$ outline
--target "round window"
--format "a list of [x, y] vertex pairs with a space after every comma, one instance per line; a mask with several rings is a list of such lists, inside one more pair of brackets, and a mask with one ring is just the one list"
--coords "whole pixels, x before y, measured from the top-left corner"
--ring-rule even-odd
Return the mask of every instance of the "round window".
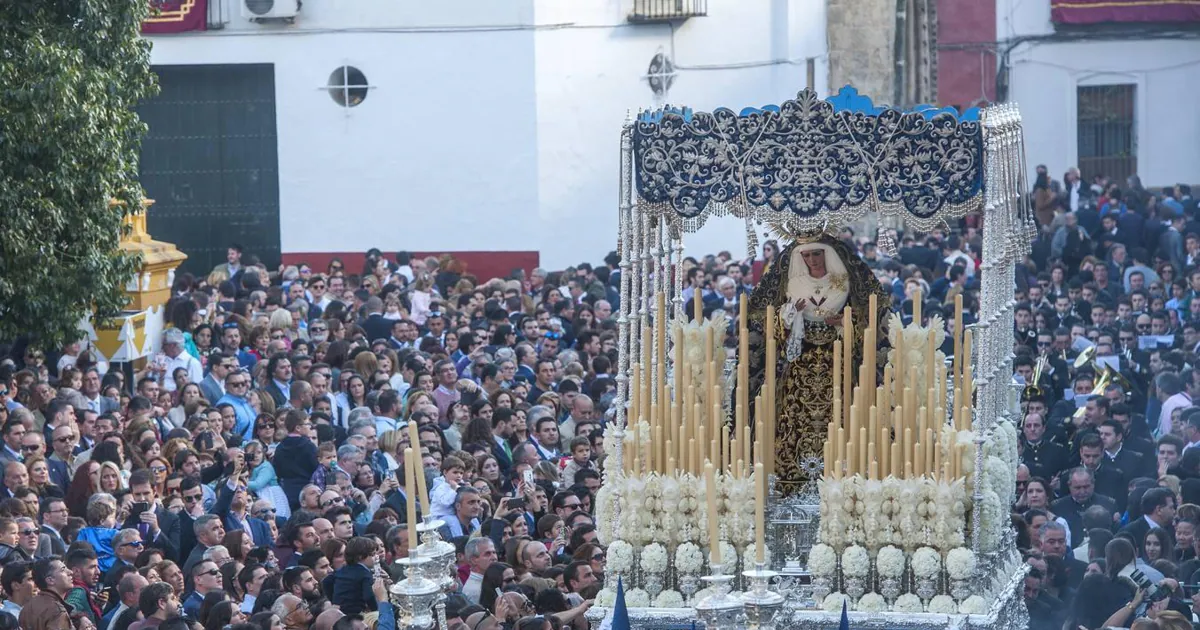
[[367, 96], [370, 87], [364, 74], [358, 69], [352, 66], [342, 66], [331, 73], [327, 85], [327, 89], [331, 98], [339, 105], [345, 107], [354, 107], [362, 103]]

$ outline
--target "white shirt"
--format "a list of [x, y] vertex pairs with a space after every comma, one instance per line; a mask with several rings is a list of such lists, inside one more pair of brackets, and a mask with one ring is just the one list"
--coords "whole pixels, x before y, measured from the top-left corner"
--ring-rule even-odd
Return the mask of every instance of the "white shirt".
[[240, 611], [248, 615], [252, 613], [257, 597], [254, 595], [246, 593], [240, 607]]
[[1172, 428], [1171, 421], [1172, 412], [1176, 409], [1191, 406], [1191, 400], [1185, 392], [1181, 392], [1170, 397], [1163, 402], [1155, 437], [1161, 437], [1170, 433]]
[[483, 576], [472, 571], [469, 576], [468, 580], [463, 584], [462, 593], [468, 600], [472, 604], [479, 605]]
[[200, 362], [185, 351], [181, 350], [180, 354], [174, 358], [166, 357], [166, 367], [160, 378], [160, 384], [165, 391], [172, 392], [176, 390], [176, 384], [172, 375], [176, 369], [183, 368], [188, 372], [188, 383], [199, 383], [204, 377]]

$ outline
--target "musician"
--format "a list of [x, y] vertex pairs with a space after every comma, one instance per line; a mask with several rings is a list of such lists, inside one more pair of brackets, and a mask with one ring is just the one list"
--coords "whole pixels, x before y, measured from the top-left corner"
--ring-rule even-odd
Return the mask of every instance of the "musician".
[[1068, 363], [1053, 351], [1055, 346], [1052, 335], [1047, 331], [1039, 331], [1037, 337], [1037, 347], [1039, 355], [1045, 358], [1046, 362], [1045, 375], [1049, 377], [1051, 391], [1055, 392], [1053, 399], [1057, 400], [1061, 392], [1069, 386], [1070, 378]]
[[1066, 449], [1043, 438], [1046, 430], [1044, 416], [1037, 413], [1026, 413], [1022, 425], [1022, 437], [1023, 447], [1020, 461], [1029, 469], [1031, 476], [1048, 479], [1067, 466], [1068, 456]]
[[[1025, 346], [1031, 349], [1037, 349], [1036, 344], [1037, 334], [1033, 326], [1033, 320], [1032, 309], [1028, 303], [1022, 303], [1015, 306], [1014, 319], [1014, 339], [1016, 344]], [[1034, 288], [1035, 287], [1031, 287], [1031, 292]]]
[[1155, 442], [1149, 438], [1148, 432], [1145, 428], [1144, 423], [1139, 428], [1133, 425], [1132, 411], [1128, 405], [1121, 402], [1112, 404], [1110, 408], [1110, 415], [1112, 419], [1121, 429], [1124, 449], [1136, 452], [1142, 456], [1145, 466], [1137, 475], [1157, 479], [1159, 475], [1157, 470], [1158, 448]]
[[1065, 363], [1069, 363], [1073, 362], [1077, 354], [1071, 347], [1072, 343], [1072, 334], [1069, 326], [1054, 328], [1054, 342], [1049, 356], [1056, 357]]
[[1057, 328], [1060, 327], [1065, 327], [1069, 328], [1080, 321], [1077, 315], [1074, 311], [1073, 304], [1069, 297], [1065, 296], [1059, 296], [1055, 298], [1053, 319], [1047, 323]]

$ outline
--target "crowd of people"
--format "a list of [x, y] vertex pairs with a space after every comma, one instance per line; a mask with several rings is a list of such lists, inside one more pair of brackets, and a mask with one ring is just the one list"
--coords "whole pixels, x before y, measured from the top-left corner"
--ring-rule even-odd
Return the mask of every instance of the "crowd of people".
[[1122, 185], [1099, 176], [1086, 183], [1073, 168], [1058, 182], [1040, 165], [1030, 198], [1038, 229], [1031, 254], [1017, 274], [1014, 378], [1026, 385], [1022, 399], [1021, 456], [1013, 515], [1019, 545], [1030, 567], [1023, 590], [1033, 629], [1131, 627], [1140, 630], [1191, 630], [1200, 603], [1200, 440], [1200, 410], [1192, 402], [1200, 393], [1197, 353], [1200, 336], [1200, 219], [1188, 185], [1150, 191], [1132, 176]]
[[[160, 352], [138, 367], [107, 364], [83, 342], [47, 349], [26, 338], [0, 346], [0, 628], [134, 630], [145, 628], [224, 630], [395, 628], [395, 615], [385, 594], [410, 546], [404, 452], [418, 453], [430, 500], [418, 507], [446, 523], [439, 534], [456, 546], [460, 590], [445, 602], [449, 630], [582, 630], [605, 573], [605, 549], [598, 539], [593, 512], [605, 455], [604, 434], [615, 405], [620, 256], [555, 272], [515, 270], [509, 278], [480, 280], [450, 256], [424, 258], [370, 249], [360, 270], [335, 259], [322, 271], [303, 264], [272, 270], [234, 244], [224, 263], [202, 278], [180, 272], [174, 281]], [[1024, 384], [1021, 457], [1012, 522], [1030, 569], [1024, 590], [1033, 628], [1159, 627], [1190, 623], [1200, 562], [1200, 413], [1191, 400], [1200, 390], [1200, 370], [1193, 370], [1200, 328], [1200, 221], [1186, 185], [1153, 194], [1132, 180], [1124, 189], [1101, 178], [1084, 185], [1074, 169], [1055, 182], [1042, 167], [1029, 199], [1040, 228], [1031, 254], [1017, 273], [1014, 378]], [[918, 295], [926, 317], [947, 315], [962, 294], [969, 323], [977, 319], [982, 219], [972, 214], [953, 229], [917, 234], [887, 230], [892, 252], [847, 228], [840, 235], [872, 268], [907, 324]], [[704, 317], [730, 317], [728, 348], [737, 348], [732, 318], [762, 272], [781, 253], [778, 242], [766, 241], [760, 259], [737, 260], [726, 252], [685, 261], [685, 300], [701, 291]]]

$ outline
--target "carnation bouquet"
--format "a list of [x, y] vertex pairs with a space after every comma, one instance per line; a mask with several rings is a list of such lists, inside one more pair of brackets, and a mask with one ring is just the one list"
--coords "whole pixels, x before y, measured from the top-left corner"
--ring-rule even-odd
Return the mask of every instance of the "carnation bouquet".
[[922, 578], [927, 579], [934, 578], [941, 572], [941, 556], [933, 549], [929, 547], [921, 547], [912, 554], [911, 563], [914, 575], [918, 578]]
[[661, 544], [656, 542], [645, 546], [642, 550], [639, 564], [643, 573], [658, 575], [665, 573], [668, 567], [668, 553], [666, 548]]
[[966, 614], [983, 615], [989, 613], [989, 608], [987, 603], [984, 598], [978, 595], [972, 595], [961, 602], [958, 607], [959, 614]]
[[947, 553], [945, 562], [946, 570], [951, 580], [969, 580], [973, 576], [977, 562], [975, 554], [968, 548], [964, 547], [956, 547]]
[[629, 575], [633, 571], [634, 557], [634, 550], [631, 544], [622, 540], [616, 540], [611, 543], [608, 548], [606, 554], [606, 568], [608, 573]]
[[855, 609], [859, 611], [877, 613], [887, 610], [887, 604], [884, 598], [876, 593], [872, 592], [863, 595], [855, 605]]
[[675, 566], [677, 571], [683, 575], [696, 575], [700, 573], [704, 565], [704, 555], [700, 548], [695, 544], [691, 542], [686, 542], [677, 547], [675, 553]]
[[832, 579], [836, 576], [838, 557], [837, 553], [829, 544], [818, 543], [811, 548], [808, 559], [808, 569], [814, 577], [820, 577], [828, 579]]
[[958, 614], [958, 607], [953, 598], [948, 595], [936, 595], [929, 602], [929, 613], [948, 614]]
[[880, 549], [877, 555], [876, 562], [877, 573], [882, 577], [891, 578], [902, 578], [905, 569], [906, 559], [902, 550], [896, 547], [890, 545]]
[[856, 545], [852, 545], [844, 550], [842, 557], [842, 570], [844, 575], [848, 577], [865, 577], [869, 574], [870, 566], [870, 558], [866, 548]]

